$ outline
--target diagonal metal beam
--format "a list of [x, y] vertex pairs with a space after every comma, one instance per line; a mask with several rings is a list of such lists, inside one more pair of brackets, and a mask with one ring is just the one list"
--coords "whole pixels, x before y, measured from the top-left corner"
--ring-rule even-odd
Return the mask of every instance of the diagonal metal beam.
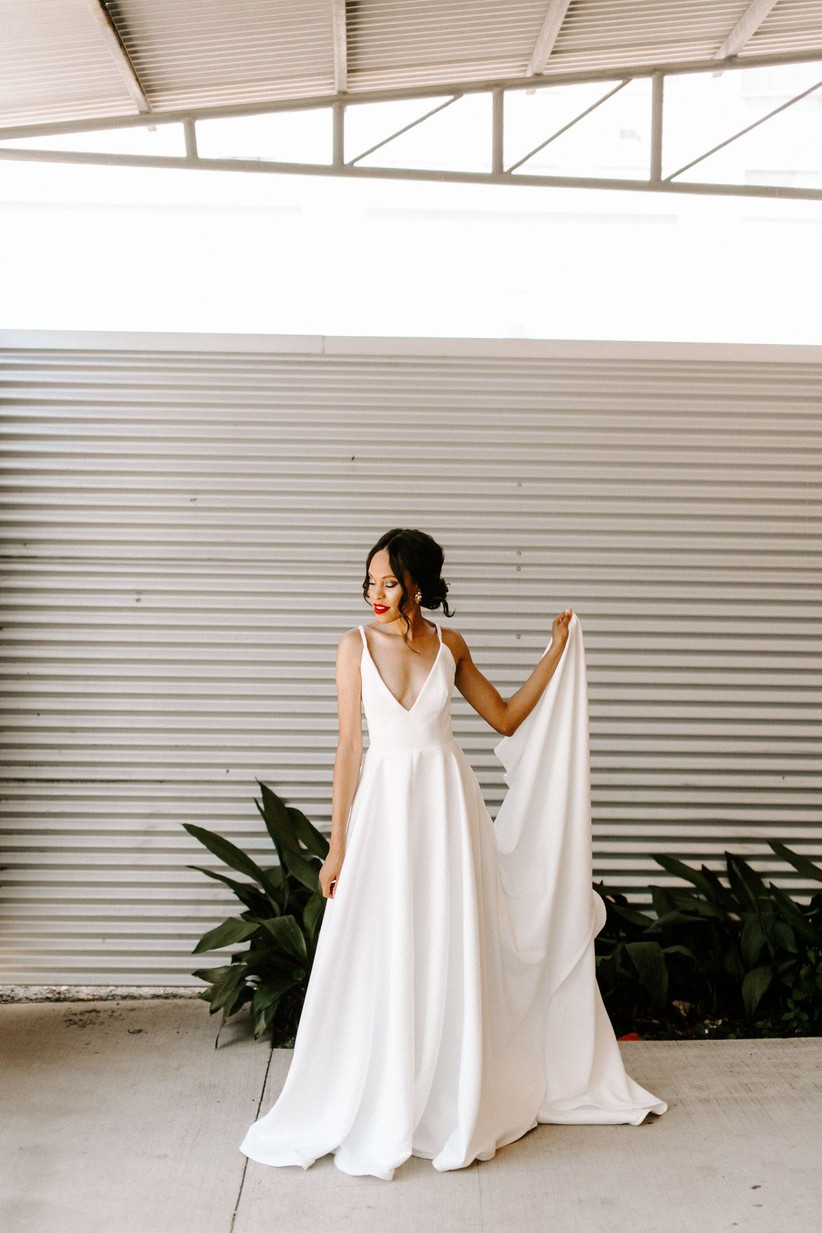
[[523, 157], [508, 167], [507, 172], [512, 172], [522, 165], [604, 103], [629, 84], [629, 80], [624, 80], [601, 97]]
[[331, 0], [332, 14], [334, 73], [334, 88], [335, 94], [345, 94], [348, 89], [348, 54], [347, 31], [346, 0]]
[[103, 0], [86, 0], [86, 6], [101, 34], [111, 55], [116, 63], [131, 98], [140, 113], [150, 114], [152, 109], [141, 83], [123, 43]]
[[775, 6], [778, 0], [753, 0], [723, 44], [715, 54], [715, 59], [720, 60], [736, 55], [750, 39]]
[[529, 77], [542, 73], [550, 57], [561, 27], [570, 4], [570, 0], [549, 0], [545, 15], [530, 60], [527, 71]]
[[354, 166], [369, 155], [393, 141], [398, 137], [416, 127], [432, 116], [449, 107], [459, 100], [463, 96], [455, 95], [444, 102], [431, 109], [421, 116], [402, 127], [355, 157], [347, 161], [348, 166]]
[[727, 59], [728, 55], [736, 55], [757, 32], [770, 11], [779, 4], [779, 0], [752, 0], [730, 33], [716, 53], [714, 59], [719, 60]]
[[774, 109], [756, 121], [734, 134], [711, 149], [669, 175], [665, 177], [665, 182], [670, 182], [691, 168], [761, 125], [776, 115], [818, 90], [822, 87], [822, 79], [814, 85]]

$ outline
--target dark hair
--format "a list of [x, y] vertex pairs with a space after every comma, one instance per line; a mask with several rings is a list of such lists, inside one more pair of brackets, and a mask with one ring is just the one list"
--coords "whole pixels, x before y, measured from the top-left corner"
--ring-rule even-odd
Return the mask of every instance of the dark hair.
[[363, 588], [363, 597], [367, 600], [369, 570], [374, 555], [385, 548], [388, 552], [391, 568], [402, 589], [399, 611], [406, 624], [406, 634], [411, 624], [404, 610], [406, 599], [405, 581], [408, 576], [421, 592], [421, 605], [432, 610], [442, 607], [445, 615], [449, 617], [453, 614], [447, 602], [448, 585], [441, 575], [444, 558], [443, 550], [432, 537], [418, 530], [395, 528], [382, 536], [368, 553]]

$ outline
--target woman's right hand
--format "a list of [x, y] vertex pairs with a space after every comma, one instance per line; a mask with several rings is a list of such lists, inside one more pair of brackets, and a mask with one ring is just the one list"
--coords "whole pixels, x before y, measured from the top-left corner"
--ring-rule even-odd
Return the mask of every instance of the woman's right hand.
[[570, 623], [573, 616], [573, 609], [567, 608], [564, 612], [560, 613], [554, 620], [552, 626], [552, 646], [558, 649], [562, 652], [568, 639], [569, 633]]
[[333, 898], [344, 857], [344, 853], [330, 848], [319, 874], [320, 887], [325, 898]]

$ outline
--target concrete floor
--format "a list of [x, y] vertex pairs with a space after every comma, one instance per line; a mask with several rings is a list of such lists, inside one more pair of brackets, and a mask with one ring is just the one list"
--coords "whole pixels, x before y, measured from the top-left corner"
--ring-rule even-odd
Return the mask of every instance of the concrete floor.
[[630, 1074], [669, 1102], [669, 1114], [639, 1127], [539, 1127], [489, 1161], [455, 1173], [438, 1174], [427, 1161], [411, 1158], [389, 1182], [344, 1176], [327, 1157], [307, 1171], [246, 1163], [236, 1146], [260, 1107], [268, 1108], [282, 1083], [291, 1055], [248, 1040], [243, 1025], [229, 1026], [215, 1051], [215, 1024], [201, 1001], [159, 1001], [1, 1005], [0, 1224], [5, 1233], [317, 1233], [327, 1228], [363, 1233], [537, 1233], [633, 1233], [648, 1229], [658, 1233], [818, 1233], [822, 1226], [822, 1040], [667, 1043], [646, 1042], [622, 1045]]

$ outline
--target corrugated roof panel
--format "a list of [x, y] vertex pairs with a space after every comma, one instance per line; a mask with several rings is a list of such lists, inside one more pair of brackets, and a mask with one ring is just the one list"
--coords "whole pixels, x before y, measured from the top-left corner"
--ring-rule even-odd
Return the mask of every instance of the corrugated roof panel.
[[740, 57], [798, 51], [811, 51], [822, 47], [822, 0], [780, 0], [746, 46], [740, 51]]
[[640, 66], [647, 64], [709, 59], [715, 55], [749, 5], [749, 0], [687, 0], [674, 4], [664, 0], [636, 0], [628, 5], [618, 0], [574, 0], [569, 9], [546, 68], [547, 74], [601, 68], [617, 63]]
[[483, 4], [466, 4], [456, 0], [404, 0], [403, 4], [389, 0], [369, 0], [350, 8], [348, 33], [349, 47], [349, 88], [351, 92], [500, 78], [524, 76], [545, 12], [545, 0], [491, 0]]
[[152, 106], [159, 110], [254, 101], [260, 99], [333, 93], [332, 9], [329, 0], [280, 0], [275, 4], [262, 4], [257, 0], [234, 0], [229, 4], [215, 4], [213, 0], [117, 0], [109, 6], [121, 37]]
[[26, 0], [25, 4], [4, 3], [0, 12], [0, 113], [4, 123], [26, 123], [41, 119], [72, 119], [134, 114], [136, 110], [121, 73], [84, 0]]
[[349, 8], [349, 68], [355, 72], [381, 71], [389, 67], [401, 68], [451, 65], [452, 76], [459, 73], [460, 68], [480, 60], [487, 62], [518, 61], [520, 73], [524, 73], [545, 13], [545, 0], [490, 0], [483, 4], [467, 4], [457, 0], [405, 0], [404, 4], [390, 0], [366, 0]]
[[[207, 0], [112, 0], [106, 5], [153, 109], [158, 113], [249, 104], [271, 104], [296, 98], [325, 99], [334, 93], [333, 0], [235, 0], [222, 4]], [[548, 8], [548, 0], [358, 0], [346, 6], [348, 94], [387, 89], [418, 89], [524, 77]], [[117, 68], [116, 58], [83, 0], [4, 0], [0, 15], [0, 124], [134, 114], [134, 105]], [[546, 66], [544, 75], [595, 73], [713, 58], [748, 7], [748, 0], [634, 0], [572, 0]], [[740, 53], [741, 57], [822, 53], [822, 4], [817, 0], [781, 0]]]

